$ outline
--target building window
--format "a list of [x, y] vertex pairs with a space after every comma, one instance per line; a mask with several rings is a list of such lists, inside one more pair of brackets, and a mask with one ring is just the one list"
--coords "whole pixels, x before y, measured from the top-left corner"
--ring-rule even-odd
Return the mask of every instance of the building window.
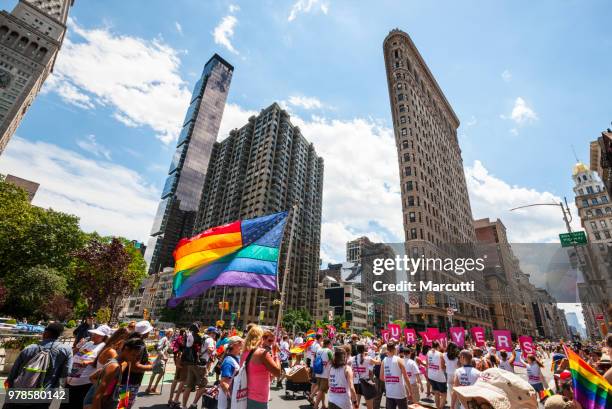
[[408, 181], [407, 183], [406, 181], [406, 190], [408, 191], [412, 191], [413, 189], [413, 183], [412, 181]]
[[593, 221], [591, 222], [590, 223], [593, 230], [597, 230], [597, 226], [596, 222]]
[[592, 205], [597, 205], [598, 203], [598, 199], [596, 198], [592, 198], [591, 201]]
[[602, 203], [608, 203], [608, 198], [607, 196], [603, 196], [600, 198], [601, 202]]
[[400, 105], [399, 106], [399, 112], [405, 112], [406, 110], [405, 106], [402, 104]]
[[587, 199], [583, 199], [582, 202], [583, 207], [588, 207], [589, 205], [589, 203]]
[[606, 228], [607, 226], [607, 224], [605, 220], [600, 220], [600, 225], [602, 228]]
[[599, 232], [594, 232], [594, 237], [595, 235], [596, 240], [601, 240], [601, 236]]
[[416, 222], [416, 216], [415, 212], [409, 212], [409, 221], [413, 223]]
[[410, 207], [414, 206], [414, 196], [408, 196], [407, 201], [407, 206], [411, 206]]
[[417, 239], [417, 229], [415, 228], [411, 228], [410, 231], [410, 238], [413, 239]]
[[407, 133], [407, 128], [402, 128], [401, 131], [401, 136], [407, 136], [408, 132]]
[[410, 155], [409, 153], [405, 153], [404, 156], [404, 162], [409, 162], [410, 160]]
[[607, 230], [606, 230], [603, 232], [606, 239], [610, 239], [611, 237], [610, 232]]
[[579, 195], [583, 195], [584, 194], [584, 190], [582, 188], [578, 189], [578, 191]]
[[[592, 187], [591, 186], [587, 186], [586, 188], [587, 194], [593, 194], [594, 192]], [[586, 181], [586, 176], [585, 179]]]
[[400, 118], [400, 122], [401, 124], [405, 124], [406, 122], [406, 118], [405, 116], [401, 116]]
[[404, 95], [405, 94], [402, 93], [398, 94], [398, 99], [399, 101], [403, 101], [404, 99]]
[[596, 209], [595, 212], [596, 216], [602, 216], [603, 214], [602, 210], [600, 209]]
[[606, 214], [612, 213], [612, 208], [608, 207], [606, 207], [605, 210]]
[[411, 167], [405, 167], [405, 176], [411, 176], [412, 172], [412, 171]]

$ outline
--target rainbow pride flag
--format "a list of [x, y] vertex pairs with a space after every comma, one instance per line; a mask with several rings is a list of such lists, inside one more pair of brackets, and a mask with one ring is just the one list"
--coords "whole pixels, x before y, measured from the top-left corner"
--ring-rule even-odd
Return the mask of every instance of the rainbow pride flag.
[[612, 405], [612, 385], [589, 365], [578, 355], [569, 348], [565, 346], [565, 351], [569, 362], [570, 370], [572, 377], [574, 393], [574, 399], [581, 404], [584, 409], [609, 409]]
[[290, 351], [291, 354], [300, 354], [304, 353], [304, 351], [314, 343], [314, 339], [310, 338], [305, 342], [299, 345], [295, 345]]
[[185, 299], [195, 297], [203, 293], [208, 289], [215, 286], [247, 287], [270, 290], [277, 290], [277, 273], [280, 248], [288, 212], [282, 212], [253, 219], [238, 221], [209, 229], [191, 238], [180, 240], [173, 254], [175, 261], [173, 288], [174, 296], [168, 302], [168, 307], [175, 307]]

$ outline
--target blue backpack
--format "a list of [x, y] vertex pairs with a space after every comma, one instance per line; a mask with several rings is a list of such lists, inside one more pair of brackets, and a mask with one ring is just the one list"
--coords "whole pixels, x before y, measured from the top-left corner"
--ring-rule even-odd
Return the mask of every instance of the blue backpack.
[[315, 374], [322, 374], [324, 370], [324, 365], [321, 354], [317, 352], [313, 365], [313, 370]]

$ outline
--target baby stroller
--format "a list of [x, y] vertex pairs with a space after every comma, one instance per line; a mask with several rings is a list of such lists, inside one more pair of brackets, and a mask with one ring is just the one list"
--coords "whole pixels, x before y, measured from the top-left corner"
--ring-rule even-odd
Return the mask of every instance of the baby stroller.
[[286, 375], [285, 396], [289, 399], [296, 399], [296, 393], [302, 392], [303, 397], [308, 398], [310, 393], [311, 387], [309, 372], [308, 368], [303, 365], [296, 365], [296, 366], [289, 368]]

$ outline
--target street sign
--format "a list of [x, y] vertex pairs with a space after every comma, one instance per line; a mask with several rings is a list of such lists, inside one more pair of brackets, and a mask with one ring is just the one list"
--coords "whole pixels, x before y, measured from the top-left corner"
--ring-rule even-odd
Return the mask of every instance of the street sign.
[[408, 299], [409, 307], [410, 308], [419, 308], [419, 300], [417, 296], [415, 295], [410, 295]]
[[447, 314], [449, 317], [454, 315], [454, 309], [452, 308], [447, 308]]
[[578, 231], [576, 232], [559, 234], [559, 236], [562, 247], [570, 247], [576, 245], [581, 245], [579, 246], [587, 245], [587, 239], [586, 235], [584, 231]]

